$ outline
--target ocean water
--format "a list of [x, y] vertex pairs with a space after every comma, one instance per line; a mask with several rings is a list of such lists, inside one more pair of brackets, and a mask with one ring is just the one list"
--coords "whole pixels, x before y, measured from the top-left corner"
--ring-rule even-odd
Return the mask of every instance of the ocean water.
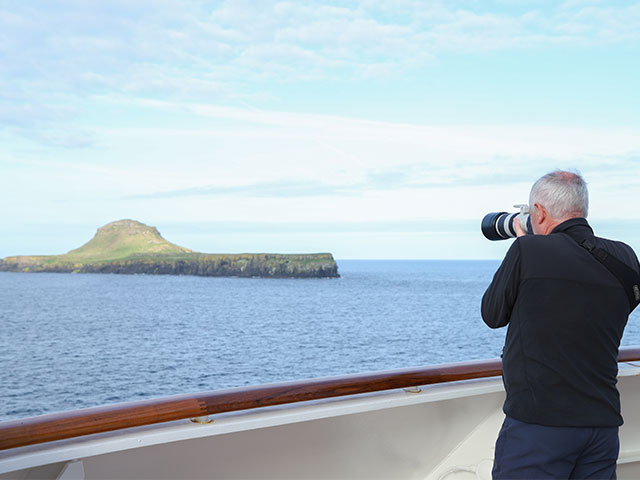
[[[0, 420], [168, 395], [272, 382], [499, 357], [506, 329], [490, 330], [480, 318], [480, 299], [500, 262], [494, 261], [338, 261], [340, 279], [278, 279], [86, 274], [33, 274], [0, 272]], [[640, 345], [640, 316], [633, 312], [622, 345]]]

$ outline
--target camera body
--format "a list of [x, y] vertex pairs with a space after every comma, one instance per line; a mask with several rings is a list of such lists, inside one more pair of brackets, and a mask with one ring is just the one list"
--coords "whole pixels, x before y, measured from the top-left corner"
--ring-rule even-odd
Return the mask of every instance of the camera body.
[[529, 213], [529, 205], [525, 204], [518, 204], [513, 206], [521, 211], [516, 213], [500, 212], [493, 212], [486, 215], [483, 219], [481, 225], [481, 229], [484, 236], [490, 240], [501, 240], [517, 237], [514, 222], [518, 221], [524, 232], [528, 235], [532, 233], [531, 221]]

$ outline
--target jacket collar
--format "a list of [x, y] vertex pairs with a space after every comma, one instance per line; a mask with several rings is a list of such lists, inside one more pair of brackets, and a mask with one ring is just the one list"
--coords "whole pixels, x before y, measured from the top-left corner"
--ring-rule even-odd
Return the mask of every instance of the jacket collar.
[[590, 235], [590, 236], [594, 235], [593, 229], [591, 228], [586, 219], [581, 217], [579, 218], [572, 218], [561, 223], [554, 228], [551, 233], [565, 233], [571, 235], [581, 236]]

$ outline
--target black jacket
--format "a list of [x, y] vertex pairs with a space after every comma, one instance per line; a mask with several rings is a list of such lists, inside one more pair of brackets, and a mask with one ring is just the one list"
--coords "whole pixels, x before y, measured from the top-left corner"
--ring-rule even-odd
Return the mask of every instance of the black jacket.
[[574, 218], [559, 225], [548, 235], [529, 235], [517, 238], [512, 245], [482, 299], [482, 318], [490, 328], [508, 327], [502, 359], [506, 399], [503, 410], [508, 416], [524, 422], [552, 426], [618, 426], [622, 424], [619, 396], [616, 386], [618, 348], [629, 313], [629, 303], [620, 282], [599, 262], [575, 241], [588, 237], [598, 246], [640, 272], [640, 266], [632, 249], [623, 243], [595, 237], [585, 218]]

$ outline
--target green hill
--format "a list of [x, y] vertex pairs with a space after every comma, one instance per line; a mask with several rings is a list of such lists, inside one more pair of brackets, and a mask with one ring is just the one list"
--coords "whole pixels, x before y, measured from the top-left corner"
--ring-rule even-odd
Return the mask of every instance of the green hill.
[[330, 253], [300, 254], [211, 254], [195, 252], [169, 242], [163, 238], [155, 227], [150, 227], [134, 220], [125, 219], [110, 223], [100, 228], [92, 239], [82, 246], [62, 255], [34, 256], [12, 256], [0, 260], [0, 271], [26, 272], [93, 273], [159, 274], [212, 276], [248, 276], [288, 278], [338, 277], [337, 264]]
[[80, 259], [108, 260], [125, 258], [137, 254], [153, 255], [158, 254], [171, 254], [190, 253], [191, 250], [173, 244], [164, 239], [155, 227], [151, 227], [134, 220], [125, 219], [110, 223], [100, 228], [92, 239], [82, 246], [67, 253], [68, 257]]

